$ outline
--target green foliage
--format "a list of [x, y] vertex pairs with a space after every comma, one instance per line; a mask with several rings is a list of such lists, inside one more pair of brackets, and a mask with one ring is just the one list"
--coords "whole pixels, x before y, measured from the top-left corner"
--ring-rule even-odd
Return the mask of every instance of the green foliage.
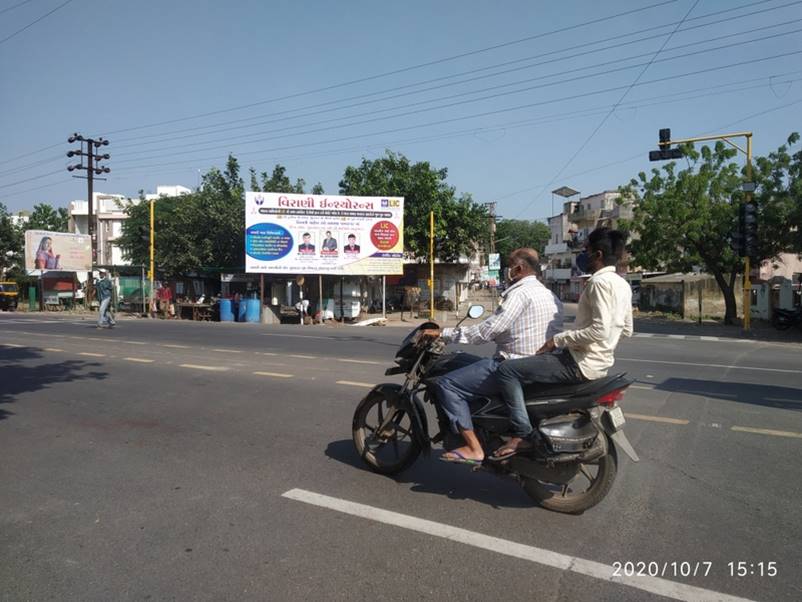
[[305, 181], [299, 177], [293, 185], [287, 175], [286, 177], [286, 169], [283, 165], [276, 164], [270, 177], [267, 173], [262, 171], [261, 176], [262, 183], [260, 188], [256, 182], [255, 170], [251, 170], [251, 190], [257, 191], [281, 193], [291, 193], [300, 194], [304, 193]]
[[405, 197], [404, 238], [406, 250], [414, 256], [421, 258], [428, 256], [429, 248], [429, 214], [432, 210], [435, 215], [436, 256], [445, 261], [453, 261], [463, 254], [469, 255], [475, 250], [477, 242], [486, 239], [488, 230], [488, 216], [485, 208], [475, 203], [469, 195], [456, 196], [455, 189], [446, 183], [447, 169], [435, 169], [427, 162], [411, 163], [405, 156], [387, 151], [384, 157], [372, 161], [365, 158], [359, 166], [348, 166], [339, 184], [340, 194], [370, 196], [401, 196]]
[[542, 222], [525, 220], [505, 219], [498, 222], [496, 226], [496, 251], [501, 254], [502, 262], [506, 267], [506, 259], [513, 250], [524, 247], [532, 248], [538, 251], [542, 257], [546, 243], [550, 240], [551, 233], [549, 227]]
[[25, 229], [40, 230], [45, 230], [57, 232], [67, 232], [68, 228], [69, 214], [66, 208], [61, 207], [55, 210], [51, 205], [44, 203], [35, 205]]
[[5, 205], [0, 202], [0, 271], [9, 270], [22, 264], [22, 253], [24, 249], [24, 245], [23, 232], [12, 223], [10, 214], [9, 214]]

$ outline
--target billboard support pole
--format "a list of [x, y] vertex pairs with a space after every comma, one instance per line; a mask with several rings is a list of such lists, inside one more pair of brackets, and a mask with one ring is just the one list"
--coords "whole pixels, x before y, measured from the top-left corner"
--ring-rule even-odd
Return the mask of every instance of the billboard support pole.
[[264, 275], [263, 272], [260, 276], [260, 321], [261, 323], [262, 316], [264, 309], [265, 300], [264, 293]]
[[319, 276], [319, 305], [318, 310], [320, 314], [320, 323], [322, 324], [324, 321], [323, 315], [324, 317], [323, 298], [323, 284], [322, 273]]
[[386, 319], [386, 277], [384, 274], [382, 277], [382, 315], [383, 319]]

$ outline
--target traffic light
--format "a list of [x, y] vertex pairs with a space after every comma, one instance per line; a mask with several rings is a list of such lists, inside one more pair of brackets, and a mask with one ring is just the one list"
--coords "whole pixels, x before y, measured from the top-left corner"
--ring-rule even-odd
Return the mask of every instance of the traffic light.
[[677, 159], [682, 158], [683, 154], [680, 148], [671, 149], [671, 130], [668, 128], [659, 129], [659, 143], [658, 141], [659, 150], [649, 152], [649, 161], [657, 161]]
[[757, 207], [755, 203], [749, 202], [741, 205], [740, 212], [740, 227], [743, 238], [743, 256], [748, 257], [757, 257], [758, 234], [757, 230], [758, 226]]

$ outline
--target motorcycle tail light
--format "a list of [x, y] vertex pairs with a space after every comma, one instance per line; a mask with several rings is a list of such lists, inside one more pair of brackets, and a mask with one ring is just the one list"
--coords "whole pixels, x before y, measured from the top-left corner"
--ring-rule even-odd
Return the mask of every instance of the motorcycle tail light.
[[599, 405], [610, 406], [614, 406], [616, 402], [622, 400], [624, 395], [625, 388], [621, 388], [612, 391], [600, 397], [596, 400]]

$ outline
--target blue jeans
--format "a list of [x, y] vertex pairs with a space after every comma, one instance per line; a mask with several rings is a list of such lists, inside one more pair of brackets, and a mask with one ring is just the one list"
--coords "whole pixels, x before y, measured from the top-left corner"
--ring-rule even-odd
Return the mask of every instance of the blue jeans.
[[512, 435], [526, 439], [532, 435], [533, 429], [525, 405], [524, 384], [566, 384], [586, 382], [588, 379], [584, 377], [575, 361], [566, 348], [553, 352], [518, 359], [508, 360], [500, 364], [496, 372], [496, 377], [502, 397], [509, 409]]
[[479, 396], [489, 396], [497, 394], [499, 390], [494, 373], [500, 364], [498, 360], [490, 358], [481, 358], [477, 356], [468, 356], [476, 358], [474, 362], [452, 371], [435, 379], [432, 385], [436, 392], [440, 406], [448, 418], [453, 432], [458, 433], [459, 429], [468, 430], [473, 430], [469, 400]]
[[97, 324], [100, 328], [101, 327], [108, 322], [112, 326], [116, 324], [109, 310], [111, 299], [110, 297], [101, 300], [100, 304], [98, 321]]

